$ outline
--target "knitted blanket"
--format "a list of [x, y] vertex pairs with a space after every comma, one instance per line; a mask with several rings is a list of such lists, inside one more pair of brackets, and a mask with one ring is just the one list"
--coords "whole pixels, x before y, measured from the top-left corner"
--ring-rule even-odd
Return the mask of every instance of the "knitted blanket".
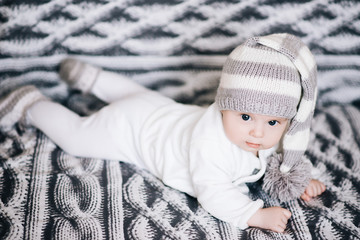
[[88, 115], [105, 105], [95, 97], [70, 90], [58, 75], [59, 62], [69, 55], [100, 66], [107, 70], [129, 75], [135, 81], [183, 103], [205, 105], [213, 102], [222, 66], [228, 53], [248, 37], [278, 32], [288, 32], [301, 37], [315, 55], [319, 71], [319, 93], [318, 104], [312, 124], [311, 141], [305, 156], [320, 170], [320, 179], [328, 187], [325, 193], [309, 202], [298, 200], [280, 204], [277, 199], [272, 199], [261, 189], [261, 181], [249, 185], [251, 198], [262, 198], [267, 206], [282, 206], [293, 212], [285, 233], [280, 234], [255, 228], [240, 230], [209, 215], [192, 197], [168, 187], [148, 172], [126, 163], [99, 159], [76, 158], [64, 152], [39, 131], [33, 128], [21, 129], [17, 125], [10, 131], [0, 130], [0, 239], [328, 239], [360, 239], [360, 138], [360, 62], [359, 3], [355, 0], [278, 1], [266, 0], [241, 1], [193, 0], [149, 0], [115, 1], [70, 0], [12, 1], [2, 0], [0, 6], [0, 97], [20, 86], [33, 83], [45, 94], [82, 115]]

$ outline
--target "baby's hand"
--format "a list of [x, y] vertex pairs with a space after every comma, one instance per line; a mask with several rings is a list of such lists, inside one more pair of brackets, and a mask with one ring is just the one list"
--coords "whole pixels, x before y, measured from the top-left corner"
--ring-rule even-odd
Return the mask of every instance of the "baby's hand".
[[305, 191], [301, 196], [301, 198], [305, 201], [310, 201], [310, 199], [317, 196], [322, 194], [326, 189], [325, 185], [321, 182], [317, 180], [313, 179], [312, 179], [309, 184], [305, 190]]
[[291, 217], [291, 212], [286, 209], [279, 207], [271, 207], [269, 208], [263, 208], [258, 210], [247, 222], [249, 226], [253, 227], [257, 227], [265, 229], [267, 229], [280, 233], [284, 232], [285, 229], [289, 218]]

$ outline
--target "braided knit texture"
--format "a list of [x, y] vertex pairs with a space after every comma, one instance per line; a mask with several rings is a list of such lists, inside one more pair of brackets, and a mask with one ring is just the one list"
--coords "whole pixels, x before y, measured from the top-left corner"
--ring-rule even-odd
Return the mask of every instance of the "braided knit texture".
[[161, 92], [182, 102], [200, 104], [208, 104], [213, 101], [223, 65], [228, 54], [238, 45], [251, 37], [280, 32], [286, 32], [299, 36], [315, 55], [319, 72], [319, 103], [355, 101], [358, 97], [359, 86], [358, 77], [360, 73], [360, 34], [358, 29], [360, 6], [359, 2], [355, 0], [332, 1], [328, 0], [302, 1], [283, 1], [279, 3], [273, 0], [235, 1], [228, 0], [222, 1], [206, 0], [176, 1], [137, 0], [135, 1], [48, 0], [44, 1], [5, 1], [0, 10], [0, 96], [7, 93], [19, 85], [28, 84], [40, 85], [44, 91], [53, 97], [63, 100], [69, 96], [65, 86], [60, 80], [57, 72], [60, 61], [68, 55], [79, 57], [83, 60], [106, 69], [131, 75], [138, 82]]
[[0, 131], [1, 140], [0, 151], [1, 167], [0, 184], [1, 192], [0, 211], [1, 215], [0, 222], [1, 226], [7, 226], [0, 233], [3, 239], [159, 239], [164, 236], [174, 239], [337, 239], [359, 239], [360, 231], [358, 218], [360, 211], [358, 199], [360, 198], [359, 181], [360, 158], [359, 129], [360, 110], [350, 106], [333, 106], [317, 110], [313, 122], [313, 130], [311, 136], [311, 144], [305, 156], [309, 160], [320, 170], [320, 180], [326, 184], [328, 191], [308, 204], [300, 200], [286, 202], [281, 204], [262, 190], [261, 183], [249, 184], [251, 198], [263, 198], [266, 207], [280, 205], [290, 210], [292, 215], [285, 234], [278, 234], [253, 228], [242, 231], [212, 217], [198, 205], [195, 199], [165, 186], [152, 175], [131, 165], [119, 162], [96, 159], [75, 158], [65, 153], [58, 148], [46, 137], [38, 131], [30, 130], [25, 132], [13, 131]]
[[0, 3], [0, 97], [4, 96], [21, 85], [34, 84], [47, 96], [66, 105], [80, 114], [86, 115], [103, 106], [98, 100], [69, 90], [66, 84], [60, 80], [58, 71], [61, 60], [67, 57], [75, 57], [108, 70], [128, 75], [141, 84], [184, 103], [207, 105], [213, 102], [224, 62], [231, 50], [249, 37], [266, 35], [277, 32], [288, 32], [300, 37], [315, 55], [318, 66], [318, 105], [312, 125], [309, 148], [304, 156], [321, 170], [320, 180], [326, 184], [327, 190], [322, 196], [309, 203], [298, 200], [282, 203], [270, 198], [259, 183], [249, 185], [251, 197], [264, 199], [266, 206], [283, 206], [293, 213], [284, 235], [253, 228], [241, 231], [212, 217], [201, 208], [195, 199], [167, 187], [147, 172], [127, 164], [97, 159], [74, 158], [61, 151], [46, 137], [34, 129], [23, 130], [17, 125], [9, 131], [0, 130], [0, 239], [227, 239], [360, 239], [359, 179], [360, 153], [359, 111], [351, 106], [331, 106], [334, 102], [347, 104], [359, 101], [360, 81], [360, 44], [359, 21], [360, 3], [355, 0], [276, 1], [272, 0], [237, 1], [229, 0], [210, 0], [164, 1], [154, 0], [114, 1], [74, 0], [4, 1]]

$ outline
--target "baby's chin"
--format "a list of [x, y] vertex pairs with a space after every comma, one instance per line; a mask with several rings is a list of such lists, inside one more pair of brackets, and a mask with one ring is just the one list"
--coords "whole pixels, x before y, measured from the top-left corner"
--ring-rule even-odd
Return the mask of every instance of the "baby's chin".
[[255, 156], [259, 156], [258, 155], [259, 150], [262, 150], [260, 149], [256, 149], [245, 146], [238, 146], [238, 147], [247, 152], [253, 153]]
[[267, 150], [272, 148], [276, 145], [272, 146], [262, 146], [262, 145], [258, 148], [254, 149], [254, 148], [245, 147], [237, 146], [240, 148], [245, 151], [252, 153], [257, 157], [259, 156], [259, 151]]

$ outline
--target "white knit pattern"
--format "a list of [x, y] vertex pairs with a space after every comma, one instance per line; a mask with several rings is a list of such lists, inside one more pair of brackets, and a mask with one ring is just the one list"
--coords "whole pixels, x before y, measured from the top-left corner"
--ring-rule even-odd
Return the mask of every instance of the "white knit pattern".
[[[314, 52], [319, 69], [319, 104], [348, 103], [358, 100], [360, 91], [359, 22], [360, 2], [355, 0], [269, 1], [205, 1], [201, 0], [183, 1], [126, 1], [120, 0], [94, 1], [50, 0], [46, 1], [4, 1], [0, 8], [0, 95], [3, 96], [12, 90], [27, 84], [35, 84], [48, 96], [69, 105], [81, 113], [89, 113], [97, 106], [91, 98], [70, 93], [65, 83], [60, 80], [58, 70], [60, 61], [70, 55], [106, 69], [131, 75], [134, 80], [179, 101], [206, 105], [213, 102], [224, 62], [228, 53], [247, 38], [280, 31], [294, 33]], [[102, 160], [100, 165], [91, 168], [87, 159], [75, 160], [78, 175], [58, 162], [71, 162], [70, 157], [60, 153], [51, 141], [36, 130], [0, 132], [1, 139], [0, 150], [1, 165], [0, 176], [0, 203], [1, 239], [55, 239], [64, 236], [92, 239], [100, 236], [104, 239], [159, 239], [169, 237], [185, 239], [358, 239], [360, 232], [358, 217], [360, 213], [358, 188], [360, 184], [359, 111], [352, 107], [335, 106], [319, 109], [313, 123], [307, 155], [323, 173], [320, 177], [327, 187], [327, 193], [309, 203], [292, 201], [281, 205], [293, 212], [285, 234], [279, 234], [254, 228], [241, 231], [211, 217], [196, 204], [196, 200], [165, 186], [154, 177], [130, 165]], [[269, 198], [259, 185], [251, 185], [250, 194], [254, 199], [262, 198], [267, 206], [279, 205], [279, 201]], [[76, 199], [69, 203], [71, 209], [61, 205], [70, 200], [54, 200], [56, 183], [61, 183], [69, 189], [57, 187], [56, 197], [63, 196], [65, 192]], [[93, 199], [86, 199], [95, 193], [101, 194]], [[298, 120], [306, 118], [306, 111]], [[68, 225], [71, 220], [78, 225]]]
[[[147, 172], [119, 162], [90, 159], [76, 159], [62, 152], [46, 137], [38, 132], [30, 130], [20, 136], [14, 131], [5, 133], [0, 130], [1, 136], [5, 137], [0, 147], [0, 155], [3, 160], [0, 186], [3, 190], [0, 202], [1, 221], [5, 221], [10, 227], [3, 230], [8, 234], [4, 239], [59, 239], [66, 236], [74, 238], [87, 237], [87, 239], [122, 239], [159, 239], [159, 236], [169, 236], [180, 239], [280, 239], [311, 239], [317, 235], [321, 239], [356, 239], [360, 232], [356, 217], [360, 212], [358, 201], [360, 195], [357, 190], [360, 180], [360, 147], [358, 143], [360, 111], [353, 107], [333, 106], [318, 110], [313, 122], [313, 130], [310, 137], [311, 143], [306, 158], [314, 158], [318, 169], [322, 172], [319, 177], [327, 185], [327, 194], [309, 203], [301, 201], [291, 201], [282, 205], [291, 211], [292, 215], [285, 235], [253, 228], [243, 231], [215, 219], [196, 204], [196, 200], [165, 186], [157, 179]], [[268, 198], [259, 185], [251, 186], [250, 195], [254, 198], [262, 198], [267, 206], [279, 205], [278, 201]], [[76, 222], [76, 226], [68, 224], [70, 220]], [[331, 125], [335, 120], [339, 126]], [[96, 228], [97, 224], [101, 224], [101, 229]], [[11, 147], [18, 145], [18, 150]], [[334, 228], [335, 224], [342, 228]], [[100, 232], [94, 233], [95, 228]], [[8, 176], [5, 183], [4, 176]], [[54, 199], [59, 197], [66, 199]]]
[[[239, 82], [239, 76], [225, 73], [222, 73], [222, 79], [226, 79], [226, 81], [222, 81], [219, 86], [223, 88], [234, 89], [235, 88], [243, 89], [252, 90], [274, 94], [285, 95], [296, 99], [300, 99], [301, 91], [301, 86], [298, 84], [293, 82], [285, 81], [281, 79], [273, 79], [269, 80], [266, 76], [241, 76], [242, 80]], [[263, 63], [262, 61], [257, 63]]]
[[[175, 4], [146, 4], [141, 6], [133, 5], [131, 1], [118, 1], [112, 0], [104, 2], [85, 1], [80, 4], [72, 4], [73, 1], [54, 0], [35, 7], [31, 4], [22, 3], [19, 8], [11, 8], [4, 6], [0, 9], [8, 16], [9, 20], [0, 26], [0, 33], [7, 34], [9, 30], [20, 27], [27, 28], [35, 28], [36, 32], [47, 36], [35, 37], [24, 42], [4, 40], [0, 41], [0, 52], [14, 56], [29, 56], [38, 55], [46, 52], [57, 44], [66, 49], [88, 53], [121, 46], [136, 54], [149, 55], [172, 55], [185, 46], [205, 51], [209, 50], [217, 52], [225, 49], [229, 50], [239, 43], [250, 37], [262, 35], [265, 29], [271, 29], [266, 32], [275, 32], [280, 23], [286, 23], [292, 30], [302, 32], [304, 44], [316, 43], [319, 50], [325, 49], [333, 51], [342, 52], [360, 47], [358, 39], [348, 35], [335, 36], [330, 34], [339, 29], [347, 22], [355, 30], [358, 23], [356, 19], [360, 10], [360, 5], [354, 3], [344, 4], [339, 9], [333, 1], [327, 0], [319, 0], [289, 4], [282, 4], [279, 10], [278, 4], [264, 4], [261, 0], [249, 1], [232, 1], [207, 3], [203, 0], [181, 1]], [[136, 38], [142, 31], [161, 28], [172, 36], [166, 36], [159, 39], [153, 37], [141, 39]], [[320, 16], [313, 21], [304, 21], [303, 19], [320, 8], [325, 8], [329, 13], [338, 16], [334, 19], [327, 19]], [[113, 11], [124, 12], [131, 20], [124, 18], [116, 18], [111, 21], [106, 21]], [[254, 10], [260, 16], [259, 20], [254, 16], [244, 16], [240, 15], [247, 9]], [[203, 17], [180, 21], [176, 20], [194, 12]], [[226, 36], [222, 35], [210, 34], [213, 30], [221, 27], [226, 32], [231, 33]], [[87, 29], [99, 34], [75, 34]], [[51, 17], [54, 12], [60, 12], [62, 17], [56, 18]], [[62, 16], [71, 16], [70, 20]], [[241, 23], [237, 18], [244, 18]], [[45, 19], [51, 18], [51, 22]]]

